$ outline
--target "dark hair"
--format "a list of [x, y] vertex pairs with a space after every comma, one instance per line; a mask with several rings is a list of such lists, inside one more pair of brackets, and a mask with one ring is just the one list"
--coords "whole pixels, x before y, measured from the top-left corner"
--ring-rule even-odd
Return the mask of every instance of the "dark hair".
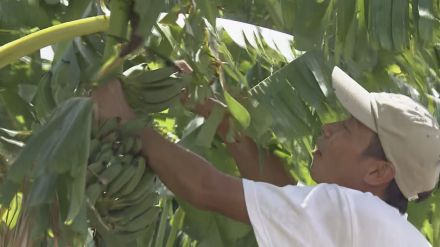
[[[399, 210], [400, 213], [403, 214], [405, 213], [408, 207], [408, 201], [403, 194], [396, 183], [394, 178], [389, 184], [385, 192], [385, 202]], [[386, 156], [377, 134], [375, 134], [370, 141], [369, 146], [364, 150], [363, 155], [373, 157], [382, 160], [387, 160]]]
[[[390, 183], [386, 189], [385, 194], [385, 202], [394, 207], [398, 209], [401, 214], [403, 214], [407, 211], [408, 205], [408, 201], [403, 194], [396, 183], [394, 178]], [[363, 155], [378, 158], [376, 159], [387, 160], [386, 156], [377, 134], [374, 134], [373, 138], [371, 139], [368, 147], [364, 150]], [[432, 193], [435, 189], [428, 191], [419, 193], [416, 202], [420, 202], [430, 197]]]

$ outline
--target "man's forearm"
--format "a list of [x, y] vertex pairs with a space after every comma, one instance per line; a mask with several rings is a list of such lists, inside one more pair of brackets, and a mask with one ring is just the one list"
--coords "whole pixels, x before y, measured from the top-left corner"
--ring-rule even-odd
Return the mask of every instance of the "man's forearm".
[[214, 211], [245, 223], [249, 223], [249, 217], [246, 210], [243, 187], [240, 179], [224, 174], [217, 170], [203, 158], [192, 152], [170, 142], [150, 128], [145, 128], [141, 134], [141, 138], [143, 143], [143, 153], [148, 159], [151, 167], [167, 187], [179, 197], [183, 199], [199, 209]]
[[142, 153], [148, 158], [149, 164], [165, 185], [178, 196], [199, 207], [204, 206], [199, 203], [201, 189], [208, 187], [207, 182], [211, 181], [210, 177], [219, 172], [203, 158], [187, 150], [180, 146], [170, 142], [151, 128], [146, 127], [141, 134], [141, 138], [143, 143], [143, 148]]

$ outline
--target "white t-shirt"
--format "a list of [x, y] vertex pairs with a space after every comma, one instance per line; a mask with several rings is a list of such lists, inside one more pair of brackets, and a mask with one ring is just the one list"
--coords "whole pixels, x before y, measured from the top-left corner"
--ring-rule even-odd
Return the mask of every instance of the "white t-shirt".
[[315, 186], [306, 186], [302, 187], [290, 185], [282, 187], [278, 187], [270, 184], [243, 179], [243, 184], [246, 204], [250, 220], [260, 247], [281, 247], [285, 246], [296, 247], [315, 247], [404, 247], [426, 247], [431, 246], [421, 233], [399, 213], [397, 209], [388, 205], [378, 197], [370, 193], [366, 193], [332, 184], [322, 184]]

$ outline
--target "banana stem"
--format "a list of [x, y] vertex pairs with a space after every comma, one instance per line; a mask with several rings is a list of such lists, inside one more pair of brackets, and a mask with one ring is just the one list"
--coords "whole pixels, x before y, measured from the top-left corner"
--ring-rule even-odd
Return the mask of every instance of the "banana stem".
[[113, 56], [114, 52], [115, 45], [116, 45], [127, 40], [127, 35], [129, 16], [128, 14], [130, 9], [130, 1], [122, 0], [112, 0], [109, 7], [111, 12], [109, 24], [109, 28], [104, 50], [104, 55], [103, 57], [104, 63]]
[[171, 230], [169, 234], [169, 237], [166, 244], [166, 247], [170, 247], [175, 246], [175, 243], [178, 233], [179, 230], [182, 229], [183, 224], [185, 216], [185, 213], [180, 207], [176, 210], [171, 222]]
[[76, 37], [104, 31], [108, 30], [109, 26], [109, 22], [107, 16], [96, 16], [94, 17], [86, 18], [64, 23], [47, 28], [28, 35], [6, 44], [0, 47], [0, 69], [9, 64], [22, 57], [30, 54], [46, 46], [62, 41], [72, 39]]
[[169, 212], [171, 205], [171, 199], [166, 196], [163, 197], [162, 214], [160, 219], [159, 228], [157, 232], [157, 235], [154, 247], [162, 247], [163, 245], [165, 235], [166, 225], [167, 224], [168, 224], [167, 220]]

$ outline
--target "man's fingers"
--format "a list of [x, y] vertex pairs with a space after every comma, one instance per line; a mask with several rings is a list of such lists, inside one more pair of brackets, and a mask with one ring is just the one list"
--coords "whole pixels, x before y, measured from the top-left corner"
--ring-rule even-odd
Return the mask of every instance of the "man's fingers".
[[94, 113], [100, 120], [104, 120], [115, 117], [120, 117], [124, 120], [129, 119], [135, 115], [127, 102], [120, 83], [118, 79], [114, 79], [103, 84], [93, 90], [91, 96], [92, 99], [95, 104], [94, 109]]

